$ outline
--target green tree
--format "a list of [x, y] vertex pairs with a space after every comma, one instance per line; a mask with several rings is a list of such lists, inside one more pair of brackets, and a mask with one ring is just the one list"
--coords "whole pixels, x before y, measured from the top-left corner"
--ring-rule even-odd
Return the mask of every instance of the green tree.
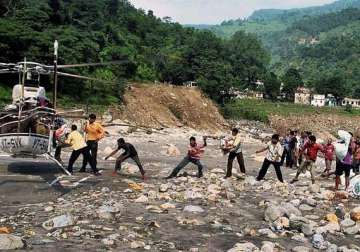
[[290, 100], [294, 100], [294, 98], [295, 92], [298, 87], [303, 86], [303, 80], [298, 70], [294, 68], [291, 68], [287, 70], [287, 71], [282, 77], [281, 79], [284, 85], [282, 91], [286, 96], [286, 99]]
[[275, 73], [271, 72], [267, 74], [265, 78], [264, 83], [265, 92], [266, 96], [275, 101], [280, 93], [281, 82], [280, 81], [276, 75]]

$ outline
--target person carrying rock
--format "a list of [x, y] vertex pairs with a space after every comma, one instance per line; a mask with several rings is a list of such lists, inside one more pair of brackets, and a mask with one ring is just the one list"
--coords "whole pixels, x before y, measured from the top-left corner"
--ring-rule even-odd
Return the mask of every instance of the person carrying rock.
[[227, 146], [224, 150], [229, 152], [227, 167], [227, 172], [225, 178], [225, 179], [231, 177], [232, 175], [233, 162], [236, 157], [237, 159], [241, 173], [245, 174], [246, 172], [244, 161], [244, 159], [242, 149], [241, 137], [237, 128], [232, 129], [232, 135], [234, 139], [232, 143]]
[[121, 138], [117, 140], [118, 146], [116, 150], [115, 150], [105, 158], [105, 160], [109, 159], [111, 157], [116, 154], [119, 150], [123, 149], [124, 151], [116, 160], [115, 169], [111, 175], [116, 176], [118, 171], [121, 170], [121, 165], [126, 159], [130, 158], [136, 163], [139, 169], [142, 176], [143, 181], [144, 180], [146, 179], [144, 170], [141, 162], [139, 158], [138, 153], [134, 146], [132, 144], [128, 143], [122, 138]]
[[198, 144], [195, 137], [191, 137], [190, 140], [190, 144], [188, 148], [188, 152], [186, 156], [183, 159], [176, 167], [166, 179], [170, 179], [176, 177], [179, 172], [190, 163], [196, 164], [198, 168], [198, 172], [197, 177], [199, 178], [203, 177], [203, 167], [204, 167], [201, 161], [201, 156], [204, 152], [204, 149], [207, 145], [207, 137], [203, 136], [203, 144]]
[[[98, 142], [103, 138], [105, 134], [105, 130], [104, 129], [100, 123], [96, 122], [96, 115], [94, 114], [90, 114], [89, 117], [89, 121], [85, 123], [84, 130], [85, 134], [86, 132], [86, 136], [87, 140], [86, 143], [90, 150], [92, 159], [94, 160], [95, 164], [97, 164], [97, 162]], [[89, 161], [85, 159], [84, 158], [82, 167], [80, 171], [81, 172], [85, 172], [86, 170], [86, 166]]]
[[256, 151], [257, 154], [260, 153], [267, 151], [263, 164], [256, 179], [257, 181], [261, 181], [265, 176], [267, 172], [270, 165], [273, 165], [275, 169], [278, 180], [283, 183], [283, 179], [281, 171], [281, 165], [282, 147], [279, 141], [279, 135], [275, 133], [272, 137], [271, 142], [264, 148], [258, 151]]
[[95, 176], [97, 176], [101, 175], [98, 170], [94, 161], [91, 156], [89, 147], [86, 144], [84, 137], [77, 131], [77, 127], [76, 125], [72, 125], [71, 129], [72, 131], [68, 136], [65, 142], [65, 143], [70, 145], [71, 146], [73, 150], [69, 160], [68, 168], [68, 172], [73, 173], [73, 165], [76, 161], [80, 155], [83, 155], [83, 158], [87, 160], [90, 164], [92, 170]]
[[307, 170], [310, 171], [312, 183], [315, 184], [315, 180], [314, 171], [316, 167], [315, 163], [317, 158], [318, 153], [319, 151], [323, 151], [323, 146], [317, 143], [316, 142], [316, 137], [312, 134], [310, 137], [309, 135], [309, 139], [302, 149], [300, 151], [300, 155], [304, 154], [305, 158], [305, 161], [303, 161], [297, 171], [297, 173], [295, 177], [290, 183], [294, 183], [298, 181], [298, 176], [303, 172], [304, 174]]

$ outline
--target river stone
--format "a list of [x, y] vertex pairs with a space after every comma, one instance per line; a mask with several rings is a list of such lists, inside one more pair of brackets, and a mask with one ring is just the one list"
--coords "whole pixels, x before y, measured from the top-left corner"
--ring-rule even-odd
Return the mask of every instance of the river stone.
[[21, 249], [25, 246], [21, 238], [17, 236], [9, 234], [0, 234], [0, 250], [10, 250]]

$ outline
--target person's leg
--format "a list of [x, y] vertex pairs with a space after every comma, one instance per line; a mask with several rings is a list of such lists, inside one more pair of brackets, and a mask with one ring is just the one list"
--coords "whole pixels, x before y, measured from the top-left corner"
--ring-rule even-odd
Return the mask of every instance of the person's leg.
[[93, 141], [91, 145], [91, 155], [95, 163], [96, 166], [97, 164], [97, 159], [98, 147], [98, 143], [97, 141]]
[[305, 161], [301, 163], [297, 171], [296, 175], [292, 181], [289, 183], [293, 183], [298, 181], [298, 178], [302, 171], [303, 172], [305, 168], [306, 170], [306, 166], [308, 161]]
[[263, 179], [264, 178], [271, 163], [268, 159], [264, 159], [263, 165], [262, 166], [256, 179], [257, 180], [259, 181]]
[[236, 157], [237, 157], [237, 159], [240, 169], [241, 173], [245, 174], [246, 172], [244, 159], [243, 154], [241, 151], [240, 153], [238, 153]]
[[232, 152], [230, 152], [228, 158], [227, 169], [226, 178], [231, 177], [232, 175], [233, 162], [236, 156], [236, 154]]
[[188, 156], [186, 156], [174, 169], [171, 173], [167, 178], [172, 178], [177, 176], [177, 175], [180, 171], [181, 170], [187, 165], [188, 165], [190, 161]]
[[62, 163], [61, 156], [62, 147], [59, 145], [58, 144], [55, 150], [55, 153], [54, 158], [61, 163]]
[[284, 182], [283, 179], [281, 169], [281, 164], [278, 162], [272, 162], [273, 165], [275, 169], [278, 180], [283, 183]]
[[124, 155], [120, 155], [116, 160], [114, 173], [115, 173], [120, 170], [121, 170], [121, 166], [122, 162], [126, 160], [128, 157], [129, 156]]
[[285, 164], [286, 162], [286, 167], [290, 167], [291, 163], [291, 150], [287, 150], [286, 153], [286, 161]]
[[284, 164], [285, 158], [286, 160], [287, 150], [284, 148], [281, 159], [281, 163], [282, 167]]
[[197, 164], [198, 169], [198, 173], [197, 177], [199, 178], [203, 177], [203, 167], [204, 167], [201, 161], [202, 160], [191, 160], [191, 162], [195, 164], [196, 166]]
[[76, 150], [72, 151], [72, 153], [70, 157], [68, 167], [68, 171], [71, 173], [73, 173], [73, 165], [76, 161], [80, 155], [82, 153], [79, 150], [75, 151]]
[[142, 164], [138, 156], [138, 155], [132, 157], [131, 158], [137, 165], [139, 169], [142, 176], [144, 177], [145, 173], [144, 169], [143, 168]]
[[[84, 172], [86, 171], [86, 167], [89, 162], [89, 159], [84, 156], [83, 157], [83, 161], [82, 166], [80, 170], [80, 172]], [[87, 141], [86, 143], [88, 148], [90, 148], [91, 141]]]
[[98, 168], [97, 170], [96, 164], [90, 153], [90, 148], [88, 147], [84, 147], [86, 148], [81, 149], [82, 154], [84, 158], [84, 160], [87, 159], [90, 164], [90, 166], [94, 174], [98, 173]]
[[315, 173], [316, 167], [315, 162], [311, 161], [310, 160], [308, 166], [309, 172], [310, 170], [312, 184], [315, 184]]
[[335, 181], [335, 189], [336, 191], [339, 190], [339, 186], [341, 182], [340, 176], [343, 174], [342, 164], [338, 161], [336, 163], [336, 168], [335, 172], [336, 176]]
[[350, 183], [350, 174], [352, 167], [351, 165], [347, 165], [343, 168], [345, 168], [345, 191], [347, 191], [349, 187]]

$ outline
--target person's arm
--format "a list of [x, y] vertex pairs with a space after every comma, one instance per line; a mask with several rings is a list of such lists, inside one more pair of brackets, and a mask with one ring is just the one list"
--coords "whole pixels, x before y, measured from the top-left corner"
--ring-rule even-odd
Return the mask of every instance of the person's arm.
[[109, 159], [111, 157], [116, 154], [119, 150], [120, 149], [117, 149], [115, 150], [106, 157], [105, 156], [105, 160]]
[[268, 146], [266, 147], [261, 149], [255, 152], [257, 154], [264, 152], [267, 150], [268, 150], [269, 147]]
[[105, 134], [105, 131], [102, 125], [99, 123], [98, 126], [98, 130], [97, 130], [99, 135], [99, 139], [97, 139], [97, 141], [102, 140], [100, 139], [104, 138]]
[[204, 141], [203, 146], [204, 147], [208, 146], [207, 145], [207, 136], [204, 136], [203, 139], [203, 143]]

